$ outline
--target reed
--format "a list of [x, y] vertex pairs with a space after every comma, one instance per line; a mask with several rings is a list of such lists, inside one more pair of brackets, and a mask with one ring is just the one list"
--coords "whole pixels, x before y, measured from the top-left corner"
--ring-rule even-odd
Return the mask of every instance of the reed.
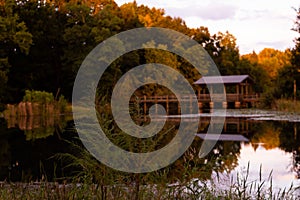
[[[262, 199], [278, 199], [285, 200], [300, 199], [296, 194], [297, 189], [292, 186], [273, 193], [272, 179], [271, 172], [268, 181], [262, 179], [261, 170], [256, 181], [248, 181], [249, 167], [245, 174], [239, 174], [236, 180], [231, 182], [225, 189], [221, 189], [217, 186], [222, 183], [212, 181], [203, 181], [196, 179], [186, 182], [178, 182], [174, 184], [169, 184], [160, 180], [157, 184], [146, 184], [138, 185], [137, 191], [137, 184], [129, 183], [124, 179], [127, 177], [115, 174], [107, 174], [102, 179], [109, 182], [93, 183], [91, 177], [85, 173], [85, 176], [78, 179], [73, 179], [78, 182], [68, 183], [64, 182], [60, 183], [57, 182], [53, 183], [45, 182], [33, 183], [0, 183], [0, 199], [75, 199], [97, 199], [106, 200], [122, 199], [126, 200], [139, 199], [143, 199], [147, 200], [152, 199], [179, 199], [177, 200], [204, 199], [211, 200], [216, 199], [233, 200]], [[135, 178], [142, 178], [142, 175], [134, 175]]]
[[292, 112], [299, 113], [300, 111], [300, 101], [296, 101], [289, 99], [278, 99], [277, 101], [276, 99], [272, 107], [272, 108], [279, 111]]
[[6, 109], [3, 113], [3, 114], [5, 118], [16, 117], [18, 118], [30, 116], [58, 116], [59, 114], [63, 114], [70, 113], [72, 109], [68, 105], [67, 100], [62, 96], [61, 96], [56, 100], [53, 95], [53, 94], [48, 92], [42, 91], [34, 91], [26, 90], [23, 99], [24, 100], [16, 105], [12, 105], [8, 104], [6, 107]]

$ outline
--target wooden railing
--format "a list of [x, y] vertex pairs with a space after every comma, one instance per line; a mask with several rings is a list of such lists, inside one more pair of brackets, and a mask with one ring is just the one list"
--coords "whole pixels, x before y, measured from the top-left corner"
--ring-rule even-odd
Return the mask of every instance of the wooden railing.
[[[199, 95], [194, 95], [196, 96], [190, 95], [186, 95], [178, 96], [178, 98], [174, 95], [154, 96], [145, 96], [139, 97], [139, 101], [142, 103], [147, 102], [157, 103], [162, 102], [178, 102], [178, 100], [185, 101], [190, 101], [195, 100], [196, 97], [199, 102], [209, 102], [213, 100], [213, 101], [220, 102], [225, 101], [224, 96], [225, 95], [219, 94], [211, 94], [213, 95], [207, 94], [201, 94]], [[254, 102], [259, 101], [260, 98], [258, 94], [246, 94], [248, 95], [242, 94], [226, 94], [226, 101], [229, 102], [233, 102], [237, 101], [244, 102]]]

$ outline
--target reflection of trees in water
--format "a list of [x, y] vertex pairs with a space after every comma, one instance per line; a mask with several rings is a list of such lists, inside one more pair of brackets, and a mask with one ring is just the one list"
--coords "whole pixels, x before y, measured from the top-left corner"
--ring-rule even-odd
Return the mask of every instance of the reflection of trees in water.
[[[271, 124], [273, 123], [264, 122], [266, 123], [260, 123], [261, 126], [260, 126], [259, 130], [256, 130], [252, 138], [251, 139], [251, 143], [262, 143], [265, 149], [269, 150], [274, 148], [279, 147], [280, 143], [280, 135], [282, 131], [283, 130], [279, 127], [276, 127]], [[252, 145], [255, 147], [257, 147], [257, 145]]]
[[[0, 143], [0, 159], [1, 169], [7, 169], [10, 164], [18, 162], [28, 174], [36, 174], [35, 170], [40, 166], [33, 166], [28, 160], [28, 156], [33, 150], [32, 156], [36, 158], [35, 162], [41, 159], [41, 151], [49, 156], [49, 150], [53, 154], [63, 148], [58, 146], [55, 132], [60, 132], [56, 129], [62, 130], [66, 126], [64, 120], [53, 121], [55, 125], [51, 126], [50, 121], [40, 121], [33, 123], [37, 125], [30, 130], [25, 130], [21, 131], [17, 128], [7, 128], [7, 124], [4, 120], [0, 121], [0, 134], [9, 131], [14, 131], [10, 140], [5, 140], [6, 136], [1, 138]], [[241, 142], [225, 141], [219, 141], [211, 152], [204, 158], [199, 158], [198, 155], [203, 139], [196, 137], [188, 151], [179, 159], [169, 166], [155, 173], [167, 174], [168, 182], [175, 182], [179, 180], [190, 180], [197, 178], [205, 180], [210, 179], [213, 172], [230, 172], [236, 168], [238, 164], [238, 159], [241, 148]], [[293, 169], [296, 173], [298, 178], [300, 178], [300, 137], [298, 132], [300, 124], [283, 122], [254, 122], [249, 125], [251, 134], [251, 143], [264, 143], [265, 149], [270, 149], [278, 147], [287, 152], [293, 153]], [[162, 133], [152, 140], [147, 140], [135, 141], [123, 135], [124, 140], [115, 139], [116, 135], [111, 135], [112, 139], [120, 146], [124, 145], [131, 148], [139, 148], [141, 143], [147, 148], [142, 151], [149, 151], [158, 149], [170, 142], [176, 133], [166, 132], [166, 134]], [[172, 122], [166, 124], [165, 130], [172, 130], [178, 127]], [[209, 124], [203, 123], [197, 131], [206, 131]], [[31, 147], [28, 142], [25, 144], [24, 140], [31, 140], [34, 145], [39, 144], [39, 146]], [[44, 138], [47, 137], [47, 141], [39, 140], [39, 138]], [[24, 132], [23, 139], [19, 136]], [[0, 176], [4, 173], [8, 171], [1, 171]], [[61, 133], [65, 139], [66, 133]], [[40, 152], [33, 152], [38, 148]], [[42, 125], [50, 125], [47, 127], [42, 127]], [[130, 141], [125, 143], [124, 139]], [[49, 168], [50, 173], [54, 172]], [[15, 127], [18, 127], [18, 123], [16, 123]], [[156, 139], [161, 139], [158, 143]], [[65, 145], [64, 149], [68, 148]], [[111, 129], [113, 127], [106, 127]], [[146, 146], [150, 144], [153, 146]], [[42, 143], [39, 141], [45, 141]]]
[[296, 174], [296, 178], [299, 179], [300, 179], [300, 152], [298, 148], [297, 150], [293, 151], [293, 170], [294, 170]]
[[[4, 133], [6, 125], [6, 124], [5, 120], [0, 118], [0, 132], [1, 136], [0, 143], [0, 169], [8, 169], [10, 165], [11, 159], [10, 149], [10, 145], [8, 141], [4, 138], [3, 137], [1, 133]], [[0, 175], [1, 177], [3, 173], [6, 173], [2, 170], [0, 170]]]
[[[64, 131], [68, 118], [61, 118], [57, 121], [52, 119], [42, 118], [37, 117], [36, 119], [32, 119], [34, 126], [26, 126], [28, 129], [21, 130], [21, 126], [25, 122], [23, 121], [16, 119], [11, 119], [10, 124], [4, 119], [0, 118], [0, 180], [17, 181], [30, 181], [39, 179], [44, 173], [51, 177], [54, 172], [54, 160], [49, 160], [50, 157], [59, 152], [66, 151], [67, 147], [60, 138], [61, 137], [65, 138]], [[30, 120], [28, 118], [25, 123], [31, 124]], [[15, 121], [14, 126], [13, 127], [11, 121]], [[74, 137], [73, 133], [72, 137]]]
[[294, 123], [293, 130], [294, 128], [294, 134], [295, 146], [293, 150], [293, 169], [296, 173], [297, 180], [298, 179], [300, 179], [300, 137], [298, 132], [299, 128], [299, 123]]
[[[211, 178], [213, 172], [218, 173], [229, 173], [233, 170], [238, 166], [238, 157], [240, 153], [241, 147], [241, 143], [238, 141], [218, 141], [214, 147], [206, 157], [202, 158], [198, 158], [199, 151], [203, 141], [200, 137], [196, 137], [194, 141], [188, 151], [178, 160], [174, 163], [171, 171], [170, 172], [171, 177], [178, 177], [178, 174], [190, 174], [189, 179], [195, 178], [203, 180], [207, 180]], [[231, 118], [227, 118], [225, 122], [227, 127], [223, 129], [223, 133], [237, 135], [235, 134], [243, 133], [247, 130], [248, 132], [248, 126], [245, 119]], [[198, 129], [198, 133], [206, 133], [210, 124], [210, 118], [202, 117]], [[213, 132], [217, 127], [218, 129], [220, 124], [216, 123], [211, 126]]]
[[[177, 177], [181, 174], [189, 174], [189, 177], [184, 177], [189, 179], [196, 178], [203, 180], [207, 180], [211, 178], [213, 172], [220, 173], [229, 173], [238, 166], [238, 157], [240, 153], [241, 143], [237, 141], [218, 141], [217, 143], [209, 154], [203, 158], [198, 158], [199, 151], [203, 141], [200, 137], [196, 137], [190, 148], [186, 151], [184, 155], [173, 164], [171, 166], [172, 170], [170, 170], [170, 177]], [[209, 121], [205, 120], [199, 125], [199, 132], [206, 132], [209, 125]], [[236, 135], [237, 130], [233, 131]], [[214, 124], [215, 127], [219, 124]], [[234, 127], [237, 129], [238, 125]], [[240, 120], [236, 123], [239, 124]]]
[[[6, 130], [6, 125], [7, 127], [6, 121], [4, 119], [0, 118], [0, 132], [1, 136], [0, 143], [0, 169], [3, 168], [9, 169], [8, 168], [10, 164], [11, 159], [10, 150], [10, 145], [7, 140], [6, 140], [2, 134], [4, 134]], [[3, 172], [4, 171], [0, 170], [0, 177]]]
[[258, 127], [255, 131], [251, 139], [251, 143], [263, 143], [264, 148], [268, 150], [275, 148], [279, 148], [286, 152], [289, 152], [293, 154], [292, 170], [296, 173], [296, 177], [300, 179], [300, 135], [299, 137], [300, 123], [283, 122], [273, 121], [258, 123]]
[[300, 135], [299, 137], [300, 124], [298, 123], [282, 123], [282, 132], [280, 135], [280, 148], [287, 152], [291, 152], [293, 155], [293, 170], [296, 174], [296, 176], [299, 180], [300, 176]]
[[214, 148], [207, 157], [203, 160], [207, 162], [206, 167], [208, 167], [212, 169], [212, 171], [223, 173], [224, 172], [228, 173], [232, 171], [238, 164], [238, 156], [240, 152], [241, 147], [240, 142], [227, 141], [225, 142], [219, 141]]
[[[155, 172], [142, 176], [144, 181], [145, 181], [155, 173], [156, 179], [158, 174], [160, 174], [162, 178], [166, 176], [168, 183], [175, 183], [179, 181], [189, 181], [194, 178], [206, 180], [211, 178], [212, 172], [231, 172], [238, 164], [238, 156], [240, 152], [241, 146], [240, 142], [230, 142], [219, 141], [211, 152], [204, 158], [198, 158], [199, 151], [203, 141], [200, 137], [196, 137], [188, 150], [177, 160], [169, 166]], [[99, 119], [101, 126], [104, 130], [110, 130], [105, 134], [113, 143], [126, 150], [136, 152], [151, 152], [160, 149], [168, 144], [174, 137], [177, 133], [179, 123], [173, 120], [167, 121], [162, 131], [153, 137], [143, 139], [139, 138], [139, 139], [132, 137], [122, 132], [110, 118], [105, 122], [103, 117]], [[205, 131], [209, 123], [198, 126], [198, 131]], [[186, 128], [189, 129], [192, 137], [196, 128], [191, 126]], [[138, 125], [143, 125], [144, 121], [137, 121]], [[105, 168], [100, 162], [99, 164], [99, 168]], [[147, 120], [145, 124], [149, 123]], [[170, 159], [169, 157], [164, 159]]]
[[[299, 137], [300, 124], [298, 123], [283, 122], [273, 121], [265, 121], [261, 122], [251, 122], [251, 125], [249, 131], [251, 142], [255, 148], [256, 143], [262, 143], [265, 149], [268, 150], [276, 148], [279, 148], [286, 152], [289, 152], [293, 154], [292, 170], [296, 173], [296, 177], [300, 179], [300, 135]], [[200, 159], [195, 156], [194, 159], [199, 160], [193, 162], [197, 163], [200, 171], [199, 173], [201, 177], [208, 179], [213, 171], [220, 172], [229, 172], [235, 168], [238, 164], [238, 156], [240, 152], [240, 142], [225, 142], [219, 141], [215, 147], [209, 155], [203, 159]]]
[[215, 173], [231, 172], [238, 164], [238, 156], [240, 152], [241, 147], [239, 142], [218, 142], [214, 148], [207, 156], [203, 158], [199, 158], [198, 155], [202, 141], [200, 138], [196, 138], [191, 146], [180, 159], [179, 159], [172, 164], [166, 169], [162, 169], [161, 171], [167, 171], [169, 179], [169, 182], [183, 181], [187, 181], [191, 180], [195, 178], [202, 180], [208, 180], [212, 178], [212, 173], [217, 172]]
[[67, 119], [72, 117], [70, 116], [59, 117], [52, 115], [48, 115], [44, 116], [11, 116], [6, 118], [8, 128], [17, 128], [23, 131], [26, 136], [27, 141], [39, 139], [46, 138], [52, 135], [57, 131], [61, 130], [65, 127], [65, 123]]

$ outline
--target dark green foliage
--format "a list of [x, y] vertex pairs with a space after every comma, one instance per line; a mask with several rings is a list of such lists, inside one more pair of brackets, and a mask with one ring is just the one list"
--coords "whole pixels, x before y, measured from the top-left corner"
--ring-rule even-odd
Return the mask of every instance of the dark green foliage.
[[17, 55], [28, 54], [30, 46], [32, 43], [32, 35], [28, 32], [25, 24], [16, 12], [15, 8], [16, 2], [12, 0], [7, 0], [0, 8], [0, 103], [7, 100], [6, 97], [6, 92], [8, 79], [8, 75], [10, 66], [9, 59], [11, 55]]
[[[294, 48], [292, 50], [292, 57], [291, 61], [292, 65], [296, 66], [299, 70], [300, 68], [300, 35], [299, 37], [295, 39], [295, 44], [296, 44]], [[297, 9], [299, 10], [295, 9], [295, 10], [297, 14], [295, 24], [295, 28], [294, 26], [293, 30], [300, 34], [300, 8]]]
[[67, 102], [63, 95], [59, 95], [61, 96], [55, 98], [53, 94], [48, 92], [43, 91], [39, 91], [31, 90], [33, 91], [27, 90], [25, 90], [25, 94], [22, 101], [25, 102], [37, 103], [38, 104], [43, 108], [49, 106], [49, 105], [53, 105], [55, 110], [60, 113], [65, 113], [65, 112], [67, 108]]
[[[291, 51], [291, 64], [287, 65], [280, 69], [279, 69], [276, 77], [274, 81], [274, 85], [273, 96], [278, 99], [280, 98], [289, 99], [299, 98], [300, 94], [300, 40], [300, 35], [299, 37], [295, 39], [295, 46]], [[295, 23], [295, 27], [296, 28], [292, 29], [300, 34], [300, 7], [297, 11], [295, 8], [297, 15]]]
[[43, 91], [32, 91], [26, 90], [23, 99], [24, 102], [31, 102], [43, 104], [52, 103], [54, 102], [54, 97], [52, 93], [50, 93]]
[[[222, 75], [248, 74], [255, 80], [254, 91], [259, 93], [269, 91], [271, 81], [264, 69], [256, 63], [248, 62], [240, 57], [239, 50], [236, 44], [236, 38], [229, 32], [211, 35], [207, 27], [200, 27], [196, 29], [189, 28], [181, 18], [166, 16], [163, 9], [152, 8], [142, 5], [138, 6], [136, 2], [125, 4], [119, 7], [114, 1], [103, 0], [78, 2], [74, 1], [41, 2], [32, 0], [15, 2], [11, 0], [5, 0], [0, 5], [0, 102], [4, 103], [13, 102], [19, 102], [22, 98], [26, 89], [33, 90], [47, 91], [56, 94], [63, 94], [67, 100], [71, 100], [73, 84], [78, 70], [83, 60], [95, 46], [109, 37], [123, 31], [140, 27], [162, 27], [172, 29], [188, 35], [202, 45], [213, 59]], [[191, 83], [201, 77], [190, 64], [175, 55], [165, 55], [164, 53], [147, 50], [125, 55], [112, 64], [102, 81], [110, 80], [112, 84], [104, 83], [105, 88], [97, 91], [105, 96], [111, 91], [113, 85], [119, 77], [130, 69], [138, 65], [161, 60], [165, 64], [169, 64], [182, 73]], [[299, 62], [299, 39], [296, 39], [296, 46], [292, 51], [293, 67]], [[295, 30], [299, 32], [299, 10]]]
[[[293, 98], [294, 88], [294, 82], [296, 79], [296, 85], [299, 91], [300, 85], [300, 72], [298, 72], [298, 69], [294, 66], [287, 66], [278, 71], [278, 75], [275, 81], [276, 87], [274, 94], [275, 97], [278, 98]], [[298, 93], [297, 91], [297, 96], [299, 96], [299, 92]]]
[[247, 59], [241, 58], [238, 62], [236, 69], [235, 68], [236, 72], [235, 74], [239, 74], [244, 75], [242, 74], [247, 74], [251, 76], [255, 83], [253, 86], [254, 92], [259, 93], [267, 92], [268, 90], [271, 86], [271, 81], [267, 73], [260, 65], [251, 63]]

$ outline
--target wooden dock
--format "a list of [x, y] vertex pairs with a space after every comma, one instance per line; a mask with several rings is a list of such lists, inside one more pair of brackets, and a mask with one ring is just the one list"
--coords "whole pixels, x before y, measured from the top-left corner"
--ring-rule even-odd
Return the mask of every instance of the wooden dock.
[[[230, 107], [237, 108], [256, 107], [260, 99], [259, 94], [226, 94], [226, 101], [224, 101], [224, 95], [218, 94], [208, 95], [210, 94], [200, 94], [196, 95], [183, 95], [178, 97], [178, 99], [175, 95], [153, 96], [144, 96], [136, 98], [131, 100], [130, 102], [137, 101], [143, 109], [145, 114], [147, 114], [149, 106], [156, 104], [161, 104], [165, 107], [167, 114], [170, 114], [170, 111], [173, 110], [172, 114], [176, 114], [180, 113], [180, 106], [179, 102], [188, 102], [188, 103], [192, 109], [192, 103], [196, 101], [198, 102], [198, 106], [200, 110], [205, 108], [214, 109], [216, 104], [220, 104], [224, 108], [228, 108], [229, 104]], [[174, 110], [177, 110], [177, 112], [174, 113]]]

